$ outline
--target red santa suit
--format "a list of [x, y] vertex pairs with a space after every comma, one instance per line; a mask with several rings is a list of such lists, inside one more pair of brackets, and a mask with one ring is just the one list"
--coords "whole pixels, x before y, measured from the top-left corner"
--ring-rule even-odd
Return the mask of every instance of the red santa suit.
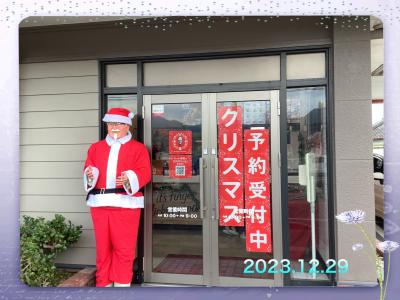
[[[133, 267], [141, 208], [145, 207], [143, 194], [139, 190], [151, 180], [151, 169], [148, 151], [143, 144], [132, 139], [130, 133], [124, 137], [117, 140], [107, 135], [106, 139], [95, 143], [90, 146], [85, 164], [85, 174], [88, 167], [92, 166], [93, 178], [92, 182], [88, 182], [87, 176], [84, 174], [84, 188], [89, 193], [87, 203], [91, 212], [96, 242], [96, 286], [103, 287], [115, 283], [129, 285], [132, 279], [133, 273]], [[124, 172], [129, 178], [130, 186], [116, 186], [116, 180]], [[117, 192], [105, 193], [111, 191], [117, 187]], [[98, 194], [90, 194], [92, 190]]]

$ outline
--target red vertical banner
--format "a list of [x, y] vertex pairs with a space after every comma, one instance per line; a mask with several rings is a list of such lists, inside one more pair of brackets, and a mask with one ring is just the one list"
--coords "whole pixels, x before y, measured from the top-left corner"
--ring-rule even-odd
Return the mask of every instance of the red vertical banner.
[[242, 126], [242, 109], [238, 106], [221, 106], [218, 110], [218, 168], [219, 172], [218, 176], [219, 190], [218, 188], [219, 200], [219, 204], [220, 226], [244, 226], [244, 222], [243, 209], [244, 205], [243, 188], [243, 157]]
[[248, 252], [272, 252], [271, 219], [270, 190], [270, 166], [269, 159], [270, 155], [269, 150], [269, 129], [251, 129], [244, 131], [244, 160], [245, 194], [246, 226], [246, 248]]
[[239, 106], [220, 106], [218, 110], [218, 124], [217, 122], [219, 129], [220, 127], [227, 128], [242, 127], [242, 108]]

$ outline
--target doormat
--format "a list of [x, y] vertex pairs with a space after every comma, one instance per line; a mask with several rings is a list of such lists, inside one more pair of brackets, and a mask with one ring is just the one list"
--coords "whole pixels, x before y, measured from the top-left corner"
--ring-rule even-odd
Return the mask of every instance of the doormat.
[[[178, 274], [199, 275], [203, 275], [203, 263], [202, 256], [198, 255], [169, 254], [155, 267], [153, 272]], [[265, 274], [243, 274], [244, 267], [245, 267], [244, 263], [245, 258], [235, 257], [226, 257], [221, 257], [219, 262], [220, 276], [227, 277], [254, 278], [273, 279], [273, 274], [263, 273]], [[252, 269], [254, 272], [254, 265]]]

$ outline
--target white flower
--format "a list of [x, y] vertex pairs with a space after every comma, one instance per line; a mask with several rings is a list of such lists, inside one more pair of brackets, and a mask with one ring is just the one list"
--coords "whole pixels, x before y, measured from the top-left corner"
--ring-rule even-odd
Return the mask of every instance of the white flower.
[[336, 216], [337, 219], [341, 222], [348, 224], [358, 224], [363, 222], [365, 218], [365, 212], [361, 210], [356, 210], [352, 211], [347, 211], [343, 212]]
[[358, 251], [363, 249], [364, 247], [365, 246], [361, 243], [356, 243], [358, 244], [353, 244], [352, 249], [354, 251]]
[[377, 245], [378, 249], [379, 249], [383, 252], [391, 252], [396, 250], [400, 246], [398, 242], [392, 241], [382, 241], [384, 242], [379, 242]]

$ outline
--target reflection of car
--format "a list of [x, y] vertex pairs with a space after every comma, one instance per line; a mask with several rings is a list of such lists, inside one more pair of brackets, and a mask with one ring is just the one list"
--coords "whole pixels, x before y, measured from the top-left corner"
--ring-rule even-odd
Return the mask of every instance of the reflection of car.
[[374, 178], [375, 210], [376, 218], [378, 222], [378, 224], [383, 225], [384, 211], [384, 184], [383, 186], [384, 180], [384, 157], [378, 154], [373, 154], [373, 166]]
[[383, 184], [384, 178], [384, 157], [381, 155], [374, 153], [373, 156], [373, 161], [374, 171], [373, 169], [374, 174], [374, 178], [375, 180], [379, 180], [381, 184]]

